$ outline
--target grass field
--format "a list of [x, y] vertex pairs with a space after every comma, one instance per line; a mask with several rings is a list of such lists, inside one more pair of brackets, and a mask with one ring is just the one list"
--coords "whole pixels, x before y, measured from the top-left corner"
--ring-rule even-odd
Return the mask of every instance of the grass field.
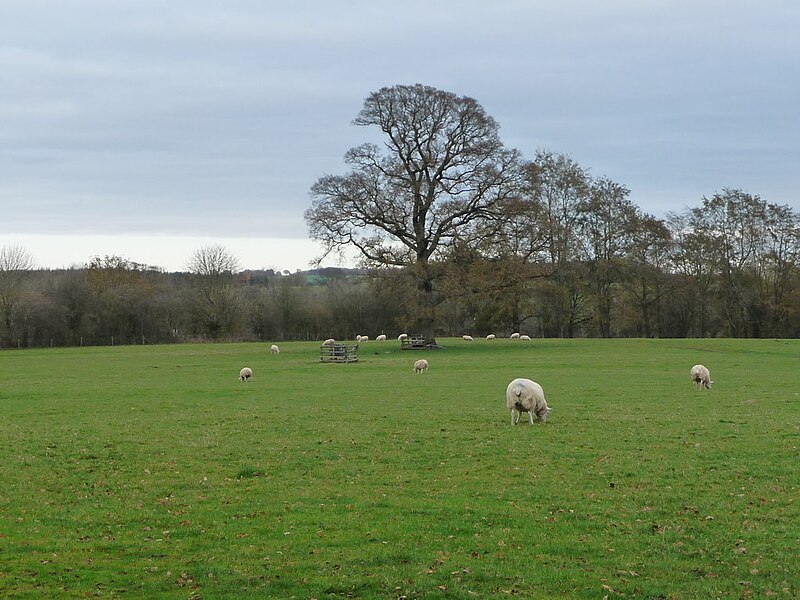
[[[269, 344], [190, 345], [6, 351], [0, 357], [0, 598], [408, 598], [799, 598], [800, 587], [800, 343], [796, 340], [539, 340], [524, 342], [444, 339], [445, 351], [401, 351], [396, 342], [362, 344], [359, 364], [319, 364], [316, 343], [284, 343], [278, 356], [269, 355]], [[512, 426], [503, 398], [507, 382], [520, 375], [541, 382], [553, 411], [547, 424]], [[688, 371], [697, 361], [707, 364], [716, 383], [712, 390], [693, 390]], [[412, 362], [424, 355], [432, 364], [428, 373], [414, 374]], [[239, 383], [238, 370], [246, 364], [255, 370], [252, 381]]]

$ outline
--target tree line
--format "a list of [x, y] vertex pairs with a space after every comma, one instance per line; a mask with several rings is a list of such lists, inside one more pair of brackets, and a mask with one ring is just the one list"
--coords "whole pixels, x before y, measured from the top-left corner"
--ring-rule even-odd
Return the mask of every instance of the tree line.
[[621, 187], [610, 199], [591, 190], [610, 186], [605, 180], [594, 181], [568, 157], [542, 153], [536, 160], [536, 177], [559, 185], [547, 188], [547, 203], [519, 207], [485, 226], [493, 233], [460, 239], [439, 259], [428, 264], [436, 300], [430, 304], [412, 266], [356, 269], [328, 268], [296, 273], [240, 270], [235, 256], [221, 246], [202, 247], [195, 253], [186, 272], [171, 273], [118, 256], [94, 257], [82, 267], [63, 270], [36, 270], [24, 248], [0, 248], [0, 344], [3, 348], [158, 343], [212, 340], [241, 341], [352, 339], [357, 335], [413, 333], [430, 319], [435, 323], [434, 335], [447, 336], [523, 333], [547, 337], [800, 337], [800, 214], [783, 205], [773, 205], [740, 190], [722, 190], [695, 207], [659, 220], [634, 207]]
[[539, 150], [531, 160], [500, 142], [498, 125], [475, 100], [419, 84], [384, 88], [369, 95], [353, 124], [379, 128], [384, 144], [364, 143], [345, 152], [349, 173], [320, 177], [311, 188], [312, 202], [304, 216], [311, 237], [323, 244], [326, 256], [349, 249], [361, 255], [362, 271], [336, 269], [294, 274], [240, 270], [236, 257], [221, 246], [202, 247], [190, 259], [186, 273], [168, 273], [120, 256], [94, 257], [80, 269], [38, 272], [26, 250], [16, 247], [0, 248], [0, 347], [218, 340], [273, 340], [352, 339], [357, 335], [419, 333], [427, 336], [521, 332], [544, 337], [798, 337], [800, 333], [800, 215], [787, 205], [771, 203], [743, 190], [723, 188], [693, 207], [658, 218], [634, 205], [627, 187], [606, 177], [596, 177], [568, 155]]

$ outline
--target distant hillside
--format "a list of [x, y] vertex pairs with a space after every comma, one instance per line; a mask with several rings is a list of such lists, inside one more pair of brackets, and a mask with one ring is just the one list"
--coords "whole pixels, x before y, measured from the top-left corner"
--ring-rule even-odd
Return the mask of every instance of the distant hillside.
[[357, 268], [327, 267], [322, 268], [300, 271], [299, 274], [305, 276], [309, 283], [320, 283], [335, 280], [344, 280], [365, 275], [369, 272], [365, 269]]

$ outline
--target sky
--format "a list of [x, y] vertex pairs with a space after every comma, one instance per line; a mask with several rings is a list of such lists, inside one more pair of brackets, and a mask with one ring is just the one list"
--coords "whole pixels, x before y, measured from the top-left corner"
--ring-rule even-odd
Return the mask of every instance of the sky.
[[296, 1], [249, 0], [0, 0], [0, 244], [26, 248], [40, 269], [83, 265], [94, 256], [118, 256], [171, 271], [184, 270], [193, 252], [206, 245], [225, 245], [244, 268], [305, 269], [321, 250], [309, 237], [302, 213], [311, 205], [310, 187], [323, 175], [347, 173], [343, 158], [347, 149], [366, 141], [379, 141], [378, 132], [351, 125], [368, 95], [386, 86], [420, 83], [474, 99], [499, 123], [502, 142], [532, 159], [538, 149], [567, 154], [592, 173], [628, 186], [632, 202], [655, 217], [692, 207], [725, 188], [739, 189], [800, 211], [800, 4], [793, 0], [614, 0], [591, 2], [572, 0], [406, 0]]

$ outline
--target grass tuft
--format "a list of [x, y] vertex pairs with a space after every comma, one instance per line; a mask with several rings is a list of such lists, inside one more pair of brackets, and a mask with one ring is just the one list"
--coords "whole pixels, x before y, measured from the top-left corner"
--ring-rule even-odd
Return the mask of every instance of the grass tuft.
[[238, 479], [253, 478], [257, 477], [261, 477], [265, 475], [264, 471], [255, 467], [247, 466], [240, 469], [236, 475], [237, 480]]

